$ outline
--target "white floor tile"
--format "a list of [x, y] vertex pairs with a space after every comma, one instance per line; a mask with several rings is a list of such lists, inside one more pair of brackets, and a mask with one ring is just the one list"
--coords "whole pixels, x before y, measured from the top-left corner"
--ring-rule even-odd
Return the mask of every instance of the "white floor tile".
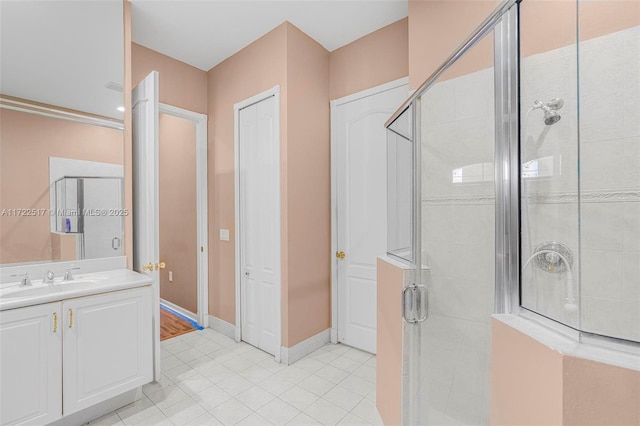
[[337, 424], [340, 420], [346, 416], [347, 412], [341, 408], [323, 399], [319, 399], [303, 412], [326, 426], [332, 426]]
[[220, 364], [208, 356], [204, 356], [196, 359], [187, 363], [190, 367], [199, 372], [212, 368]]
[[330, 402], [347, 411], [351, 411], [363, 398], [363, 397], [338, 386], [337, 386], [327, 392], [322, 398]]
[[268, 403], [276, 398], [274, 395], [259, 387], [255, 386], [248, 389], [237, 395], [237, 399], [241, 401], [251, 409], [256, 411]]
[[213, 367], [200, 371], [200, 374], [205, 377], [211, 381], [215, 384], [217, 384], [224, 380], [236, 375], [236, 373], [226, 367], [222, 365], [218, 364]]
[[299, 386], [295, 386], [282, 394], [281, 393], [280, 398], [294, 407], [302, 411], [308, 407], [319, 398], [317, 395]]
[[268, 420], [256, 413], [254, 413], [237, 423], [238, 426], [268, 426], [273, 424], [268, 421]]
[[382, 423], [378, 412], [374, 402], [367, 399], [363, 399], [351, 412], [353, 414], [373, 424], [380, 424]]
[[240, 356], [237, 357], [223, 362], [222, 363], [223, 365], [232, 370], [238, 373], [247, 369], [255, 365], [253, 362]]
[[310, 355], [311, 358], [326, 363], [330, 363], [336, 359], [340, 356], [340, 354], [333, 352], [329, 352], [321, 350], [319, 350]]
[[189, 395], [193, 395], [202, 391], [209, 387], [214, 385], [210, 380], [199, 374], [197, 374], [176, 382], [176, 385], [179, 387]]
[[238, 374], [236, 374], [218, 383], [218, 386], [226, 392], [234, 396], [255, 385]]
[[337, 424], [340, 426], [373, 426], [374, 424], [367, 421], [358, 417], [351, 413], [349, 413]]
[[217, 351], [222, 350], [223, 346], [208, 339], [205, 340], [207, 341], [197, 344], [199, 345], [195, 346], [197, 349], [206, 354], [210, 354]]
[[218, 386], [214, 385], [192, 396], [192, 398], [207, 410], [210, 411], [214, 408], [231, 399], [232, 396], [220, 388]]
[[343, 354], [350, 349], [349, 347], [342, 344], [331, 344], [331, 343], [326, 345], [321, 348], [323, 351], [330, 352], [340, 355]]
[[375, 384], [358, 376], [351, 374], [337, 385], [348, 390], [351, 392], [361, 396], [366, 396], [370, 393], [375, 390]]
[[306, 414], [302, 413], [296, 417], [290, 422], [286, 425], [289, 426], [312, 426], [321, 425], [323, 424], [319, 422]]
[[330, 365], [350, 373], [354, 371], [364, 364], [358, 361], [353, 360], [344, 356], [340, 356], [340, 357], [331, 362]]
[[271, 376], [258, 384], [260, 387], [274, 395], [278, 396], [294, 386], [295, 386], [295, 383], [283, 378], [276, 376]]
[[223, 426], [224, 424], [208, 412], [184, 424], [184, 426]]
[[303, 369], [294, 366], [290, 366], [275, 374], [277, 376], [286, 379], [295, 383], [298, 383], [310, 375], [311, 373]]
[[174, 382], [185, 379], [198, 373], [198, 372], [185, 363], [179, 366], [168, 370], [162, 369], [165, 376], [169, 379]]
[[189, 395], [183, 390], [176, 385], [159, 390], [159, 391], [148, 395], [149, 399], [161, 410], [189, 398]]
[[117, 413], [111, 413], [106, 415], [92, 421], [87, 425], [94, 426], [119, 426], [124, 425]]
[[305, 358], [293, 364], [294, 367], [300, 368], [311, 373], [312, 373], [323, 367], [326, 364], [322, 362], [315, 359], [309, 358]]
[[319, 396], [323, 395], [329, 390], [335, 386], [335, 384], [323, 378], [319, 377], [315, 375], [311, 375], [299, 383], [299, 386]]
[[143, 386], [142, 391], [147, 395], [156, 392], [160, 390], [174, 385], [174, 383], [162, 374], [160, 380], [156, 382], [152, 382]]
[[106, 426], [140, 424], [152, 426], [177, 425], [207, 426], [228, 425], [290, 425], [381, 424], [375, 405], [375, 357], [343, 345], [327, 345], [291, 366], [275, 363], [272, 356], [244, 342], [238, 343], [227, 337], [210, 329], [179, 336], [162, 342], [163, 375], [158, 383], [151, 383], [143, 386], [144, 398], [94, 421], [91, 425]]
[[188, 349], [192, 347], [184, 342], [180, 341], [176, 341], [172, 338], [161, 343], [162, 350], [172, 354], [174, 354]]
[[162, 358], [161, 361], [161, 366], [164, 371], [177, 367], [185, 363], [185, 362], [180, 359], [174, 355], [172, 354], [170, 355]]
[[161, 411], [155, 414], [140, 421], [135, 423], [135, 426], [172, 426], [174, 425]]
[[169, 418], [172, 423], [179, 425], [182, 425], [199, 417], [208, 412], [194, 400], [192, 398], [188, 398], [161, 411]]
[[343, 370], [333, 367], [330, 365], [326, 365], [314, 373], [314, 374], [331, 382], [335, 384], [339, 383], [347, 377], [349, 373]]
[[209, 411], [225, 425], [234, 425], [250, 415], [254, 413], [252, 410], [234, 398]]
[[266, 419], [271, 423], [275, 425], [284, 425], [292, 420], [301, 412], [299, 410], [279, 399], [274, 399], [258, 410], [257, 411], [258, 414]]
[[353, 374], [364, 379], [369, 381], [373, 383], [375, 383], [376, 377], [376, 373], [375, 368], [370, 367], [365, 365], [362, 365], [361, 367], [356, 370], [351, 374]]
[[253, 383], [258, 383], [273, 375], [269, 370], [259, 365], [254, 365], [239, 373], [243, 377]]
[[146, 397], [142, 399], [126, 406], [116, 412], [124, 424], [129, 425], [137, 423], [150, 416], [160, 412], [159, 408], [150, 400]]
[[371, 359], [373, 355], [369, 353], [352, 348], [350, 348], [350, 349], [344, 352], [343, 356], [348, 358], [359, 362], [364, 363], [370, 359]]
[[286, 366], [280, 363], [276, 363], [273, 359], [267, 359], [257, 364], [274, 374], [286, 368]]
[[274, 360], [273, 356], [263, 351], [259, 350], [253, 350], [241, 354], [242, 357], [245, 358], [254, 363], [258, 363], [268, 359]]

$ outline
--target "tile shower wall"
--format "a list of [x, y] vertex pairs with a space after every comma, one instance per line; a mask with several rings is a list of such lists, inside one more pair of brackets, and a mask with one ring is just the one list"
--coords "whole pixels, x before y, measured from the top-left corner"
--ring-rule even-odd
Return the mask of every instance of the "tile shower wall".
[[421, 106], [422, 174], [422, 225], [423, 263], [430, 268], [429, 293], [429, 319], [423, 325], [423, 336], [430, 344], [422, 358], [426, 372], [422, 386], [429, 412], [429, 421], [434, 424], [488, 424], [490, 337], [490, 319], [493, 312], [494, 282], [494, 229], [495, 203], [493, 177], [494, 135], [494, 76], [492, 68], [436, 83], [423, 97]]
[[[546, 241], [559, 241], [570, 247], [574, 256], [573, 268], [575, 280], [580, 283], [580, 317], [569, 317], [563, 308], [565, 293], [566, 274], [547, 273], [531, 265], [523, 270], [523, 304], [539, 313], [591, 332], [632, 340], [640, 341], [640, 73], [640, 26], [572, 45], [524, 58], [521, 65], [522, 138], [523, 142], [522, 161], [525, 174], [523, 189], [522, 242], [523, 259], [528, 258], [536, 246]], [[562, 119], [552, 126], [545, 126], [540, 109], [526, 115], [526, 109], [537, 99], [545, 101], [558, 97], [563, 98]]]

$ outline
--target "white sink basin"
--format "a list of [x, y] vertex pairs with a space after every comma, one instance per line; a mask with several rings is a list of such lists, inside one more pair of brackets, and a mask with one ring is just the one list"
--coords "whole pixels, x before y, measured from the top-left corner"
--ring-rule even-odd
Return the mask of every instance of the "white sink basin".
[[48, 285], [48, 284], [35, 286], [19, 287], [7, 290], [2, 296], [4, 298], [14, 298], [38, 296], [65, 291], [70, 291], [74, 290], [87, 289], [91, 286], [97, 284], [98, 280], [80, 280], [76, 281], [65, 281]]
[[45, 287], [22, 287], [14, 291], [9, 291], [1, 296], [4, 298], [17, 298], [24, 297], [39, 296], [56, 292], [58, 292], [61, 290], [56, 286], [49, 286]]

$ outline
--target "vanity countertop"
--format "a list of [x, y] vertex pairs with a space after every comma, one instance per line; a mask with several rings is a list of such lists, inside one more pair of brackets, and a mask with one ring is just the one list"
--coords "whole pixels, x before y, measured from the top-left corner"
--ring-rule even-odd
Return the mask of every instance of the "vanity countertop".
[[80, 297], [151, 285], [152, 281], [151, 277], [128, 269], [115, 270], [75, 275], [73, 280], [64, 281], [59, 278], [52, 284], [43, 283], [42, 280], [32, 281], [32, 286], [19, 287], [19, 282], [12, 283], [3, 285], [0, 291], [0, 311], [5, 310], [53, 302]]

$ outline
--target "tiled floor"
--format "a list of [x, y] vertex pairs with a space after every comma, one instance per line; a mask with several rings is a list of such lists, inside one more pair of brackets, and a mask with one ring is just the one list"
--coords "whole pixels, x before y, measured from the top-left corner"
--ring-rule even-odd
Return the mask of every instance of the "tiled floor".
[[239, 343], [210, 329], [179, 336], [162, 342], [162, 362], [163, 376], [160, 382], [144, 386], [142, 399], [94, 421], [90, 425], [199, 425], [203, 426], [228, 425], [377, 425], [382, 423], [375, 407], [375, 356], [341, 345], [327, 345], [290, 366], [275, 363], [271, 356], [243, 342]]

